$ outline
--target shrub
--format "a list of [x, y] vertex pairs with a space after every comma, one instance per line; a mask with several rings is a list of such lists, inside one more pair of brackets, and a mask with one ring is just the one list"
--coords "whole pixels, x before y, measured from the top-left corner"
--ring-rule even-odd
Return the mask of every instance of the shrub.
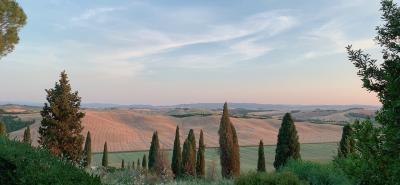
[[235, 179], [235, 185], [306, 185], [307, 183], [303, 181], [302, 181], [294, 174], [290, 172], [286, 171], [284, 172], [267, 173], [263, 172], [250, 172], [246, 174], [241, 175], [239, 178]]
[[[0, 167], [0, 184], [8, 184], [51, 185], [70, 185], [81, 184], [94, 185], [101, 184], [100, 179], [87, 173], [82, 169], [78, 168], [66, 160], [62, 160], [50, 154], [47, 150], [41, 149], [33, 149], [30, 145], [18, 142], [19, 141], [12, 141], [4, 137], [0, 137], [0, 159], [6, 163], [6, 168]], [[3, 175], [6, 174], [13, 174], [12, 178]], [[7, 167], [7, 166], [12, 166], [15, 170]], [[5, 183], [1, 181], [6, 179]]]
[[284, 172], [290, 172], [297, 175], [301, 180], [307, 181], [312, 185], [347, 185], [351, 184], [343, 172], [339, 169], [335, 168], [333, 164], [320, 164], [307, 161], [303, 161], [289, 160], [289, 162], [279, 171]]

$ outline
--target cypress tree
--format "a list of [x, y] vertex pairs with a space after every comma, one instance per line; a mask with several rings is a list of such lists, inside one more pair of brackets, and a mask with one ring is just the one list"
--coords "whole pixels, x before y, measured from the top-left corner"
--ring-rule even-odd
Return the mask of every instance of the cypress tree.
[[177, 126], [176, 129], [175, 139], [174, 142], [172, 158], [171, 167], [173, 174], [174, 172], [175, 177], [177, 177], [181, 176], [182, 168], [182, 156], [180, 142], [179, 126]]
[[290, 114], [286, 113], [283, 118], [281, 127], [280, 127], [278, 135], [278, 139], [276, 149], [276, 153], [275, 157], [274, 166], [277, 169], [282, 166], [286, 164], [287, 160], [290, 158], [296, 159], [300, 159], [301, 158], [300, 153], [300, 145], [298, 139], [297, 131], [293, 121]]
[[91, 136], [89, 130], [87, 133], [84, 149], [83, 152], [83, 166], [86, 167], [90, 167], [92, 158], [91, 141]]
[[[348, 155], [349, 154], [354, 152], [354, 148], [355, 142], [352, 136], [353, 131], [351, 126], [348, 124], [343, 127], [342, 137], [339, 145], [338, 152], [338, 157], [347, 157]], [[358, 124], [359, 121], [357, 120], [356, 119], [355, 124]]]
[[7, 132], [6, 125], [4, 123], [0, 122], [0, 136], [7, 136]]
[[31, 137], [30, 128], [28, 125], [24, 132], [23, 138], [23, 142], [29, 144], [30, 146], [32, 142]]
[[196, 168], [196, 173], [198, 177], [204, 177], [205, 175], [205, 147], [203, 134], [203, 130], [201, 130], [200, 133], [199, 146], [197, 155]]
[[155, 165], [157, 164], [157, 160], [159, 160], [160, 156], [160, 147], [159, 142], [158, 135], [157, 131], [155, 131], [152, 137], [151, 145], [150, 147], [149, 154], [148, 169], [151, 170], [155, 170]]
[[140, 159], [138, 157], [137, 162], [137, 170], [140, 170], [141, 168]]
[[69, 160], [75, 163], [79, 163], [82, 153], [83, 137], [81, 134], [83, 128], [81, 124], [81, 120], [85, 114], [80, 111], [80, 107], [81, 99], [78, 95], [78, 91], [72, 92], [67, 75], [64, 70], [60, 76], [60, 80], [56, 83], [54, 88], [46, 90], [48, 103], [45, 103], [41, 113], [42, 118], [41, 125], [39, 129], [39, 143], [53, 154], [60, 157], [64, 157]]
[[185, 174], [191, 176], [195, 176], [196, 174], [195, 169], [196, 171], [196, 148], [195, 137], [193, 129], [190, 129], [188, 136], [184, 143], [184, 146], [182, 156], [182, 164], [183, 170]]
[[124, 169], [125, 168], [124, 159], [122, 159], [121, 165], [121, 169]]
[[147, 167], [147, 158], [145, 153], [142, 160], [142, 168], [145, 170]]
[[218, 134], [219, 132], [220, 157], [221, 169], [221, 173], [224, 178], [229, 178], [233, 176], [240, 176], [240, 158], [238, 140], [235, 128], [229, 118], [229, 115], [227, 103], [225, 102], [222, 115], [219, 129]]
[[258, 154], [258, 158], [257, 171], [260, 172], [266, 172], [265, 160], [264, 149], [264, 145], [262, 140], [261, 139], [259, 143]]
[[135, 169], [135, 161], [132, 161], [132, 169]]
[[103, 167], [108, 167], [108, 155], [107, 142], [105, 142], [104, 147], [103, 153], [102, 164]]

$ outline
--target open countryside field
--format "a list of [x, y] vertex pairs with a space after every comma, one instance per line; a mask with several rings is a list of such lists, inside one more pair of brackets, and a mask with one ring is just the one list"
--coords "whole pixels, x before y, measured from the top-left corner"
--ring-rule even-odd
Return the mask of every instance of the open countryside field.
[[[321, 143], [305, 144], [301, 144], [301, 155], [303, 160], [307, 160], [315, 162], [324, 163], [330, 162], [337, 153], [338, 144], [334, 142], [332, 143]], [[136, 165], [138, 157], [142, 162], [142, 158], [145, 153], [148, 157], [148, 151], [137, 151], [135, 152], [113, 152], [108, 154], [109, 160], [109, 165], [116, 167], [121, 167], [121, 160], [124, 159], [126, 164], [132, 164], [132, 161], [134, 161]], [[257, 165], [258, 147], [256, 146], [246, 146], [240, 148], [241, 171], [255, 170]], [[206, 165], [206, 170], [209, 165], [215, 162], [218, 174], [219, 174], [220, 164], [219, 159], [218, 148], [207, 148], [205, 153]], [[275, 154], [275, 150], [276, 146], [272, 145], [266, 145], [264, 147], [266, 159], [267, 170], [270, 171], [274, 170], [273, 165], [274, 158]], [[102, 158], [102, 153], [94, 153], [93, 160], [94, 166], [100, 166]], [[169, 149], [167, 152], [169, 161], [171, 159], [172, 153]]]

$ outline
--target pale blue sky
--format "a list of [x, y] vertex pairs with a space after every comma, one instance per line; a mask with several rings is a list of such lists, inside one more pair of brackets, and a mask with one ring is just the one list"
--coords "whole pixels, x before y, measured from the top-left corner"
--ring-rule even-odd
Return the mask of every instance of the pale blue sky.
[[53, 87], [61, 71], [65, 69], [69, 75], [74, 89], [79, 90], [84, 102], [94, 102], [132, 104], [169, 104], [203, 102], [238, 102], [304, 104], [378, 104], [374, 95], [361, 88], [361, 83], [352, 64], [346, 60], [345, 45], [352, 44], [358, 48], [362, 48], [378, 56], [379, 49], [374, 45], [375, 27], [380, 24], [379, 0], [315, 0], [299, 1], [295, 0], [233, 1], [229, 0], [223, 1], [105, 1], [39, 0], [41, 1], [18, 0], [28, 16], [28, 23], [21, 33], [21, 40], [15, 51], [0, 61], [0, 101], [17, 101], [42, 102], [46, 99], [44, 89]]

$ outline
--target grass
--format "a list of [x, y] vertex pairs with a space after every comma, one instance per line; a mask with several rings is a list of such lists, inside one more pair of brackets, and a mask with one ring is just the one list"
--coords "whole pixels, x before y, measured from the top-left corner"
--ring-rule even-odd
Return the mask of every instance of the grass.
[[[317, 143], [313, 144], [301, 144], [301, 153], [302, 159], [315, 162], [322, 163], [327, 163], [331, 161], [337, 152], [337, 143]], [[255, 170], [257, 165], [258, 150], [258, 146], [245, 146], [240, 148], [241, 166], [241, 170], [244, 171]], [[109, 166], [120, 167], [121, 165], [121, 160], [124, 159], [126, 165], [128, 161], [131, 165], [133, 160], [136, 164], [139, 157], [141, 162], [144, 154], [148, 155], [148, 151], [136, 151], [132, 152], [115, 152], [109, 153]], [[273, 164], [275, 152], [275, 146], [268, 145], [264, 147], [266, 157], [267, 169], [269, 171], [273, 171]], [[207, 168], [207, 164], [210, 164], [214, 160], [218, 169], [219, 167], [219, 157], [217, 148], [206, 148], [206, 170]], [[101, 166], [102, 153], [95, 153], [93, 156], [93, 165], [97, 166]], [[169, 159], [171, 158], [171, 151], [167, 151], [170, 156]]]

